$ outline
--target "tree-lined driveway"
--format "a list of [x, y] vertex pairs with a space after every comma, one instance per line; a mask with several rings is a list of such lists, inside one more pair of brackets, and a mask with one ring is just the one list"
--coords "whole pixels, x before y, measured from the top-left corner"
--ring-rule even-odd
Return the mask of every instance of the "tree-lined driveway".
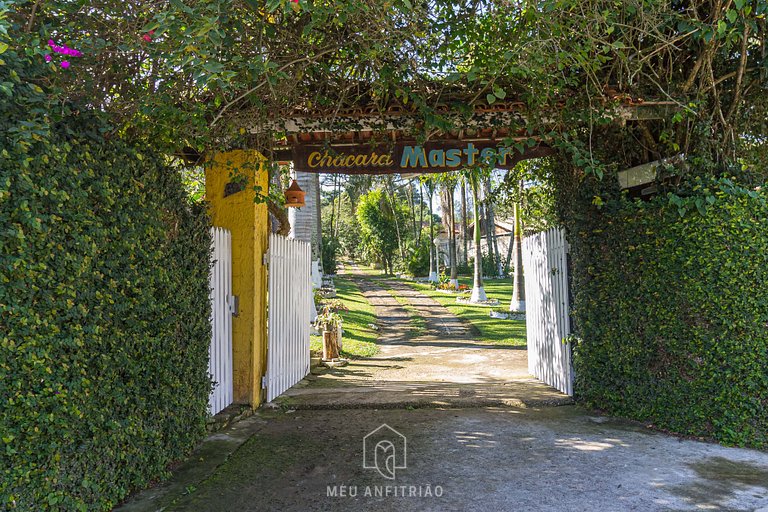
[[[378, 321], [380, 353], [373, 357], [352, 360], [348, 366], [325, 371], [309, 377], [307, 385], [294, 388], [286, 393], [283, 402], [297, 408], [404, 406], [473, 406], [570, 403], [571, 399], [528, 375], [526, 350], [522, 347], [493, 344], [479, 341], [476, 331], [436, 301], [401, 282], [370, 277], [354, 272], [352, 276], [368, 301], [373, 305]], [[414, 315], [420, 320], [414, 323]]]

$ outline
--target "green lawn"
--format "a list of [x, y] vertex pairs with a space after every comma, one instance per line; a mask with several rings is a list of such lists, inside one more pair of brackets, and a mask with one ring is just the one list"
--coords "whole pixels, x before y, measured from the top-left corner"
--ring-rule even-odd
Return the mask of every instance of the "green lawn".
[[[480, 341], [486, 341], [491, 343], [516, 346], [526, 346], [526, 330], [524, 321], [495, 319], [488, 316], [491, 308], [482, 306], [474, 306], [456, 303], [456, 295], [451, 295], [431, 289], [431, 285], [409, 281], [402, 282], [433, 298], [445, 306], [453, 313], [471, 323], [480, 333]], [[512, 296], [512, 279], [491, 279], [484, 281], [484, 288], [489, 299], [494, 298], [499, 300], [500, 305], [497, 309], [507, 310]], [[460, 277], [460, 283], [472, 287], [472, 277]]]
[[[376, 317], [373, 307], [362, 294], [357, 286], [352, 280], [342, 277], [336, 277], [334, 281], [337, 293], [337, 299], [341, 300], [349, 310], [341, 312], [343, 320], [343, 344], [342, 355], [349, 357], [370, 357], [378, 353], [379, 349], [376, 343], [379, 334], [368, 326], [376, 323]], [[311, 336], [310, 348], [313, 353], [322, 352], [322, 336]]]

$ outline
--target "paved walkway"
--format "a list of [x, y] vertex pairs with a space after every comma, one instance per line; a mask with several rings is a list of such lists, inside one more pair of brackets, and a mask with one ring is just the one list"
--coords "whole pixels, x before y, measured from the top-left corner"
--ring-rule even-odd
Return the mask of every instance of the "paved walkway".
[[[400, 282], [380, 279], [366, 279], [356, 275], [355, 280], [364, 295], [374, 307], [378, 319], [380, 352], [376, 357], [352, 360], [349, 366], [330, 370], [308, 377], [306, 382], [290, 390], [279, 400], [283, 405], [298, 409], [344, 408], [421, 407], [451, 406], [456, 407], [543, 405], [559, 405], [573, 403], [570, 398], [529, 376], [527, 368], [527, 353], [524, 348], [483, 343], [475, 340], [472, 326], [463, 322], [438, 302]], [[410, 315], [396, 299], [395, 295], [415, 308], [426, 323], [426, 333], [416, 336], [412, 335]]]

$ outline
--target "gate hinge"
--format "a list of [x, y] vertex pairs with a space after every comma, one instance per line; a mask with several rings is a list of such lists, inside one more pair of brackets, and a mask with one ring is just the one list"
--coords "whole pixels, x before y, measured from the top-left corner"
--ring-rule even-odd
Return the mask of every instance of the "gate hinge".
[[239, 296], [235, 295], [230, 295], [228, 299], [228, 304], [229, 310], [232, 315], [236, 317], [239, 315]]
[[262, 389], [266, 389], [267, 387], [267, 375], [263, 376], [261, 381], [262, 385]]
[[269, 264], [269, 253], [264, 253], [263, 256], [263, 265], [265, 265], [265, 266]]

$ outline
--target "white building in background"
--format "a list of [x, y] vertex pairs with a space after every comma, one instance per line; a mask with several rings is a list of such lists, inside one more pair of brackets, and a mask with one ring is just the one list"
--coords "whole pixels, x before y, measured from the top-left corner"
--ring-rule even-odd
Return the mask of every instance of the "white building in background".
[[[514, 224], [512, 219], [508, 220], [496, 220], [495, 225], [495, 229], [497, 245], [503, 261], [505, 262], [513, 239], [514, 231]], [[449, 247], [450, 245], [448, 233], [444, 232], [437, 236], [438, 255], [441, 266], [449, 266]], [[467, 246], [469, 258], [474, 258], [474, 223], [468, 224], [468, 237]], [[457, 257], [459, 261], [464, 261], [464, 244], [459, 225], [456, 230], [457, 248]], [[482, 233], [481, 244], [481, 249], [484, 254], [488, 254], [488, 240], [485, 234], [485, 226], [484, 221], [481, 224]]]
[[320, 191], [319, 174], [315, 173], [295, 172], [295, 177], [300, 187], [305, 193], [305, 206], [301, 208], [289, 208], [289, 220], [291, 228], [289, 238], [298, 239], [310, 243], [312, 248], [312, 283], [315, 288], [320, 288], [322, 284], [322, 262], [321, 258], [322, 250], [322, 237], [320, 212]]

